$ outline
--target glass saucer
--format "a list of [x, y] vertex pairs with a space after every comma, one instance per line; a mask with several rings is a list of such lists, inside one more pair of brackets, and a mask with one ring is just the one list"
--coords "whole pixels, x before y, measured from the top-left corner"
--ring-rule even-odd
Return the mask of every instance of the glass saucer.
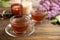
[[12, 24], [8, 24], [6, 28], [5, 27], [5, 32], [9, 35], [13, 37], [25, 36], [29, 36], [34, 33], [35, 29], [33, 25], [29, 26], [26, 31], [22, 34], [17, 34], [12, 30], [11, 25]]

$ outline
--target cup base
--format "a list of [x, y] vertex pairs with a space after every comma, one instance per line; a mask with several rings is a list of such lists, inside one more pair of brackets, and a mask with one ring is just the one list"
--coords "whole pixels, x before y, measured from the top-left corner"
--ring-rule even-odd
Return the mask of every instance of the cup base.
[[34, 25], [33, 27], [29, 26], [25, 32], [21, 34], [16, 34], [11, 27], [11, 24], [8, 24], [6, 28], [5, 27], [5, 32], [9, 35], [13, 37], [25, 36], [29, 36], [34, 33], [34, 30], [36, 29], [33, 29]]

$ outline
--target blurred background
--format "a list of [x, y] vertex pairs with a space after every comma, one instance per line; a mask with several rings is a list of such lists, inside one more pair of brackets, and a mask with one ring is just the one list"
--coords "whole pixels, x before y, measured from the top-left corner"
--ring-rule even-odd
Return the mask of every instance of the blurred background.
[[[20, 0], [0, 0], [0, 7], [8, 7], [10, 4], [22, 1]], [[38, 6], [39, 5], [39, 1], [41, 0], [31, 0], [33, 5], [34, 6]]]

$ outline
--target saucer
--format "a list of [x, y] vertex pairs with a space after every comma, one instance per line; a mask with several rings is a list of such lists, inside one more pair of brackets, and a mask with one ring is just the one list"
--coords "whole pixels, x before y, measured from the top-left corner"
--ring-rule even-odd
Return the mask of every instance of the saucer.
[[8, 24], [6, 28], [5, 27], [5, 32], [10, 36], [14, 37], [25, 36], [29, 36], [33, 34], [35, 30], [34, 26], [32, 25], [29, 26], [26, 31], [22, 34], [17, 34], [12, 30], [11, 25], [12, 24]]

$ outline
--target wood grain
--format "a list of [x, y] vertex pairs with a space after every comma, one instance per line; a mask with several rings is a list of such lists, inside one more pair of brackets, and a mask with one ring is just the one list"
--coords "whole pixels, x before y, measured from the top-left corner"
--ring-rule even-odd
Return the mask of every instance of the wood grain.
[[10, 23], [8, 19], [4, 20], [0, 20], [0, 40], [60, 40], [60, 26], [58, 25], [53, 25], [48, 21], [46, 21], [42, 23], [39, 25], [40, 24], [35, 25], [35, 31], [31, 36], [27, 37], [17, 37], [15, 38], [10, 36], [5, 33], [5, 27]]

